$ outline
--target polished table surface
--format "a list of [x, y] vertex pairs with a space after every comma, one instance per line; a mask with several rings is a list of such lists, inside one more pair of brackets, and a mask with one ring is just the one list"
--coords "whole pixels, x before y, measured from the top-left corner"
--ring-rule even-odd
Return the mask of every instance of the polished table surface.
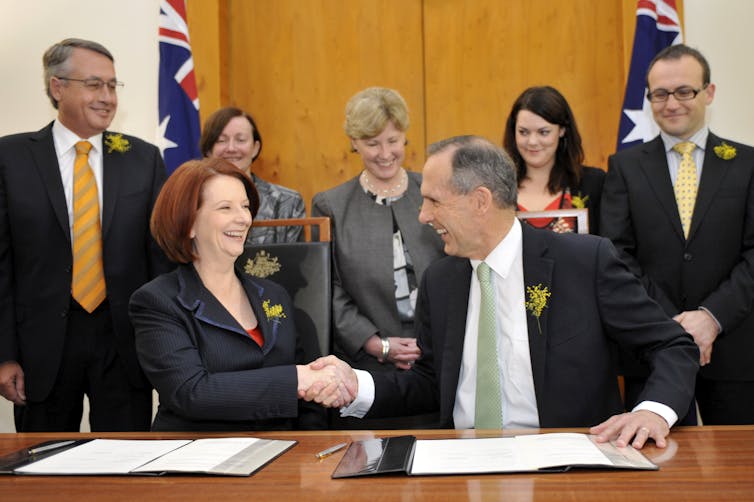
[[[161, 433], [33, 434], [0, 434], [0, 456], [49, 439], [98, 437], [107, 438], [174, 438], [228, 436], [247, 436], [298, 440], [299, 444], [250, 477], [180, 476], [172, 475], [157, 477], [127, 476], [0, 476], [0, 501], [33, 500], [138, 500], [183, 501], [210, 500], [221, 502], [232, 500], [280, 500], [290, 502], [317, 500], [421, 500], [594, 501], [754, 500], [754, 426], [707, 426], [703, 427], [679, 427], [671, 432], [668, 448], [660, 449], [651, 444], [641, 451], [660, 467], [659, 471], [584, 470], [550, 474], [517, 474], [410, 477], [395, 475], [334, 480], [330, 478], [345, 449], [323, 460], [315, 459], [315, 453], [340, 442], [406, 434], [412, 434], [421, 439], [500, 436], [499, 432], [474, 430], [271, 432], [210, 434]], [[503, 435], [515, 435], [524, 431], [506, 431]], [[556, 429], [527, 432], [556, 432]], [[567, 429], [576, 432], [587, 432], [582, 429]]]

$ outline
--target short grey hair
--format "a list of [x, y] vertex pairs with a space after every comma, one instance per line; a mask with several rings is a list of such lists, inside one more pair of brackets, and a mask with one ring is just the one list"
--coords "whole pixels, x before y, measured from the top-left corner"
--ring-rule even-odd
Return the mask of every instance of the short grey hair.
[[51, 78], [57, 76], [67, 76], [71, 70], [68, 63], [74, 49], [79, 48], [90, 50], [103, 55], [114, 63], [114, 59], [111, 53], [102, 45], [96, 42], [82, 39], [72, 38], [67, 38], [53, 45], [47, 49], [43, 56], [43, 64], [45, 87], [46, 92], [54, 108], [58, 109], [58, 103], [51, 94], [50, 85]]
[[452, 168], [451, 185], [456, 193], [464, 195], [481, 186], [488, 188], [492, 194], [495, 202], [500, 208], [515, 208], [517, 204], [517, 184], [516, 169], [512, 160], [504, 150], [482, 137], [470, 135], [453, 137], [431, 144], [428, 149], [428, 156], [433, 156], [454, 147], [451, 163]]

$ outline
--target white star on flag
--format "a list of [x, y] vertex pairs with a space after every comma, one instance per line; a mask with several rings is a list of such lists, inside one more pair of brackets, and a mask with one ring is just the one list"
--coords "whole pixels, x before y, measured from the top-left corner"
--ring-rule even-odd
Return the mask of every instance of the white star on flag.
[[623, 113], [633, 122], [634, 126], [632, 130], [622, 139], [621, 143], [628, 143], [639, 140], [643, 142], [647, 142], [653, 139], [659, 133], [659, 129], [653, 117], [650, 102], [645, 98], [643, 102], [642, 110], [634, 110], [624, 109]]
[[164, 159], [164, 153], [166, 149], [178, 147], [178, 145], [167, 138], [166, 133], [167, 127], [170, 119], [170, 115], [167, 115], [158, 126], [157, 139], [157, 145]]

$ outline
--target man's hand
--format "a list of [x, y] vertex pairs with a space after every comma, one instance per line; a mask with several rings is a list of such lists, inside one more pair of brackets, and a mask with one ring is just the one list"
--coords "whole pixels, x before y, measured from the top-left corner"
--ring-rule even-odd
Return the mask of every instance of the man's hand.
[[707, 364], [711, 361], [712, 345], [719, 333], [719, 328], [716, 322], [709, 313], [704, 310], [700, 310], [684, 311], [672, 318], [684, 327], [683, 328], [687, 333], [691, 334], [700, 351], [700, 365], [703, 366]]
[[405, 370], [410, 369], [415, 360], [420, 357], [421, 352], [416, 343], [416, 339], [412, 338], [398, 337], [388, 337], [390, 348], [387, 359], [383, 361], [382, 354], [382, 343], [379, 336], [373, 334], [364, 345], [364, 350], [369, 354], [376, 358], [382, 363], [393, 363], [397, 368]]
[[17, 405], [24, 405], [26, 401], [24, 375], [22, 368], [16, 361], [8, 361], [0, 364], [0, 395]]
[[340, 408], [349, 404], [355, 399], [358, 391], [358, 383], [356, 375], [348, 364], [334, 356], [329, 356], [320, 358], [305, 366], [296, 366], [299, 373], [299, 380], [298, 391], [299, 397], [309, 401], [314, 401], [326, 407]]
[[616, 446], [624, 447], [629, 444], [637, 449], [641, 449], [649, 438], [653, 439], [657, 447], [665, 448], [667, 443], [665, 439], [669, 433], [668, 423], [659, 415], [647, 410], [641, 410], [633, 412], [615, 415], [599, 425], [590, 428], [590, 433], [595, 435], [598, 443], [605, 442], [615, 439]]

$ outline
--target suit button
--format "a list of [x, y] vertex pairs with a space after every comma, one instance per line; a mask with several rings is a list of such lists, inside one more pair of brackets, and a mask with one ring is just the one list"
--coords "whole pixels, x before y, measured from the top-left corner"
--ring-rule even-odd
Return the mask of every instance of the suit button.
[[63, 318], [67, 317], [68, 312], [69, 311], [65, 310], [60, 313], [61, 318]]
[[691, 261], [692, 259], [692, 254], [690, 253], [684, 253], [683, 257], [684, 261]]
[[66, 273], [71, 273], [72, 271], [72, 266], [67, 266], [65, 269]]

